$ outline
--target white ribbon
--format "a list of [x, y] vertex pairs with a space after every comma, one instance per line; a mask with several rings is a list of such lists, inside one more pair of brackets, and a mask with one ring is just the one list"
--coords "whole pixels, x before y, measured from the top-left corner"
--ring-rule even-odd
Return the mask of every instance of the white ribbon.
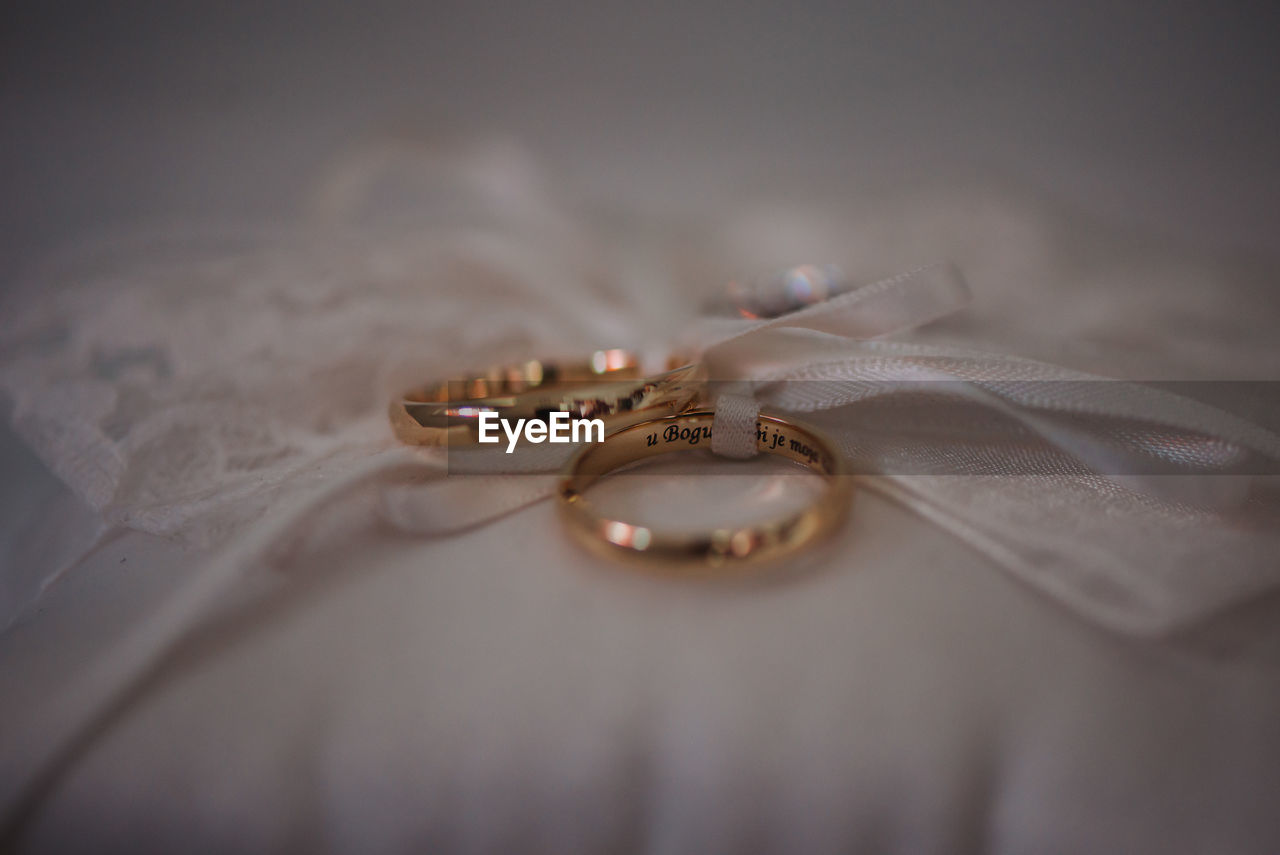
[[[1263, 476], [1230, 474], [1242, 458], [1280, 460], [1280, 437], [1218, 409], [1140, 384], [1115, 381], [1022, 358], [879, 339], [955, 311], [968, 301], [968, 288], [955, 268], [942, 266], [913, 270], [770, 321], [707, 319], [696, 324], [681, 338], [681, 346], [699, 351], [719, 397], [712, 449], [728, 456], [750, 456], [754, 425], [759, 407], [802, 415], [830, 433], [859, 471], [872, 474], [863, 485], [891, 497], [983, 552], [1022, 580], [1095, 621], [1127, 634], [1166, 634], [1280, 584], [1280, 547], [1274, 527], [1243, 522], [1267, 510], [1256, 494], [1271, 483]], [[491, 473], [478, 483], [456, 478], [423, 487], [397, 487], [384, 491], [384, 503], [394, 524], [421, 535], [440, 536], [485, 522], [550, 494], [553, 480]], [[476, 472], [546, 471], [562, 462], [570, 450], [541, 446], [513, 455], [476, 452], [450, 457], [452, 468]], [[890, 424], [919, 431], [914, 441], [885, 444], [868, 440], [867, 413], [884, 414], [888, 402], [927, 396], [930, 423]], [[963, 445], [950, 418], [966, 409], [984, 414], [976, 448]]]
[[[832, 434], [859, 471], [879, 473], [864, 485], [888, 495], [986, 554], [1019, 578], [1096, 622], [1129, 634], [1158, 635], [1174, 631], [1280, 584], [1280, 544], [1275, 509], [1259, 496], [1275, 482], [1266, 476], [1230, 474], [1241, 460], [1280, 461], [1280, 437], [1210, 406], [1142, 385], [1115, 381], [1020, 358], [908, 343], [868, 340], [903, 329], [908, 305], [926, 320], [962, 303], [966, 292], [955, 271], [927, 267], [782, 318], [760, 323], [711, 322], [694, 331], [710, 339], [701, 357], [733, 401], [745, 394], [768, 409], [800, 414]], [[919, 430], [918, 439], [885, 444], [866, 437], [886, 423], [867, 424], [867, 412], [894, 413], [889, 403], [927, 395], [930, 425], [901, 414], [891, 428]], [[987, 414], [977, 451], [947, 415], [965, 408]], [[737, 407], [718, 410], [715, 430], [740, 431], [750, 412]], [[1050, 465], [1019, 460], [1030, 445], [1051, 450]]]

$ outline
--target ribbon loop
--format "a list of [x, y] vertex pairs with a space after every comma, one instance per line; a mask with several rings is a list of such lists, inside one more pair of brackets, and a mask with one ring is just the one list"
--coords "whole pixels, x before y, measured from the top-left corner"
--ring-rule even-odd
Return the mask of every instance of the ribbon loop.
[[716, 402], [712, 431], [712, 451], [717, 455], [737, 459], [745, 459], [753, 457], [759, 452], [756, 434], [756, 423], [761, 404], [754, 398], [738, 394], [721, 394]]

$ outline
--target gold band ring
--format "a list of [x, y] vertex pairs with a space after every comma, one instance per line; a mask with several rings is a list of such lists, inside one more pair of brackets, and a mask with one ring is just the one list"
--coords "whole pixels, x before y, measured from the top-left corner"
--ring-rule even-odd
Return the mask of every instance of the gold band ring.
[[413, 445], [469, 445], [477, 442], [480, 413], [491, 412], [502, 418], [546, 420], [551, 412], [565, 412], [575, 419], [602, 419], [606, 433], [652, 417], [677, 413], [691, 406], [703, 390], [701, 365], [669, 366], [670, 370], [655, 376], [643, 377], [637, 356], [625, 350], [602, 350], [580, 364], [533, 361], [501, 366], [458, 380], [436, 383], [407, 393], [391, 402], [388, 413], [394, 432], [401, 441]]
[[814, 430], [771, 415], [758, 415], [756, 427], [757, 449], [795, 461], [826, 477], [827, 487], [816, 502], [796, 512], [762, 522], [692, 534], [667, 533], [605, 517], [593, 509], [584, 492], [602, 476], [629, 463], [652, 456], [709, 447], [714, 413], [709, 410], [692, 410], [684, 413], [648, 420], [607, 436], [604, 442], [586, 446], [573, 457], [558, 487], [561, 515], [571, 531], [586, 547], [615, 557], [634, 556], [682, 566], [694, 563], [718, 568], [785, 554], [830, 532], [845, 517], [853, 490], [842, 457]]

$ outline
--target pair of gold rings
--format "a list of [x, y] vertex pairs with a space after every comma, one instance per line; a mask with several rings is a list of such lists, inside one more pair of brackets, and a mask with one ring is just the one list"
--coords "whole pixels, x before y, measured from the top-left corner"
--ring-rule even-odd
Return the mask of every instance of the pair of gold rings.
[[775, 415], [759, 414], [756, 423], [757, 450], [788, 459], [824, 477], [826, 489], [808, 506], [771, 519], [693, 533], [667, 532], [607, 517], [592, 506], [588, 488], [603, 476], [641, 460], [668, 453], [709, 448], [714, 412], [705, 407], [706, 378], [697, 364], [676, 365], [657, 375], [643, 376], [638, 358], [624, 350], [598, 351], [582, 363], [529, 362], [498, 367], [454, 381], [432, 384], [392, 400], [389, 413], [395, 435], [407, 444], [456, 447], [478, 443], [483, 413], [507, 419], [548, 419], [552, 412], [567, 412], [571, 418], [601, 419], [605, 426], [603, 442], [586, 443], [571, 459], [557, 487], [561, 516], [576, 539], [591, 550], [614, 557], [640, 558], [664, 566], [730, 567], [786, 554], [831, 532], [845, 516], [853, 493], [841, 456], [813, 429]]

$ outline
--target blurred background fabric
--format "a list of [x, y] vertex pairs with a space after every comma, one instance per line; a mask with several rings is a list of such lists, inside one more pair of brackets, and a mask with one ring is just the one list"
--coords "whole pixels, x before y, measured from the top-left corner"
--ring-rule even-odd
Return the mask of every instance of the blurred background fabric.
[[1020, 187], [1123, 228], [1274, 257], [1280, 177], [1272, 166], [1280, 141], [1273, 36], [1280, 16], [1273, 4], [1117, 3], [656, 3], [477, 4], [460, 2], [390, 3], [48, 3], [6, 3], [0, 37], [0, 137], [3, 141], [3, 279], [66, 238], [120, 223], [186, 216], [272, 216], [295, 211], [324, 165], [370, 137], [394, 131], [440, 139], [507, 134], [532, 148], [575, 195], [670, 210], [719, 207], [726, 188], [771, 187], [799, 195], [834, 181], [901, 191], [935, 181]]
[[[957, 262], [973, 285], [972, 307], [904, 338], [913, 343], [974, 347], [1137, 381], [1273, 381], [1280, 377], [1280, 184], [1276, 7], [1266, 4], [669, 4], [15, 4], [0, 12], [0, 379], [10, 397], [0, 443], [4, 632], [0, 653], [0, 711], [11, 734], [33, 734], [117, 640], [148, 621], [262, 511], [255, 501], [340, 480], [355, 459], [386, 441], [382, 402], [396, 387], [488, 357], [668, 340], [726, 280], [804, 261], [838, 262], [861, 283], [935, 260]], [[455, 537], [428, 543], [380, 528], [368, 495], [317, 517], [318, 539], [238, 583], [32, 787], [14, 826], [33, 851], [172, 849], [651, 851], [1275, 851], [1280, 845], [1269, 793], [1280, 790], [1280, 647], [1272, 593], [1168, 637], [1118, 638], [1019, 584], [928, 520], [865, 490], [835, 544], [797, 560], [799, 579], [728, 590], [663, 585], [594, 565], [563, 542], [548, 502]], [[1219, 405], [1275, 431], [1277, 404], [1210, 383]], [[1110, 511], [1084, 485], [1062, 501], [1105, 527]], [[0, 796], [27, 771], [17, 750], [0, 760]], [[30, 377], [50, 377], [69, 393], [42, 400]]]

